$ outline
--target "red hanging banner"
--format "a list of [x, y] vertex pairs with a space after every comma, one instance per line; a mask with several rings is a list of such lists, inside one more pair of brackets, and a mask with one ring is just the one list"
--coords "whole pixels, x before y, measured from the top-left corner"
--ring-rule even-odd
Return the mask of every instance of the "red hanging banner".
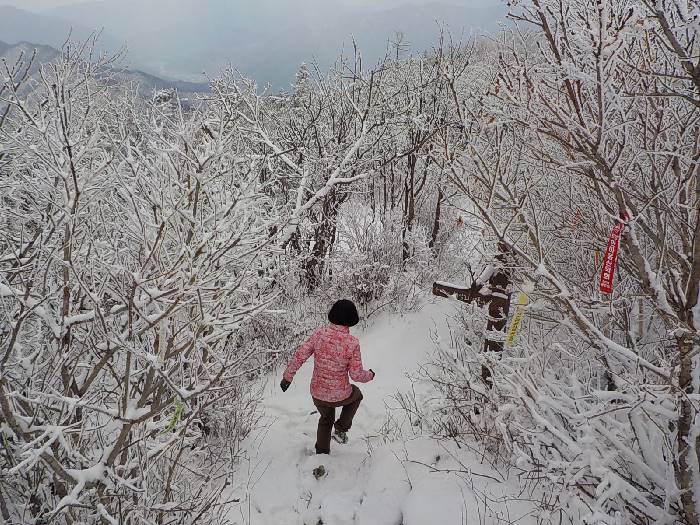
[[613, 229], [610, 235], [606, 250], [604, 254], [600, 280], [600, 292], [611, 294], [613, 291], [613, 282], [617, 263], [620, 239], [625, 227], [625, 223], [618, 223]]

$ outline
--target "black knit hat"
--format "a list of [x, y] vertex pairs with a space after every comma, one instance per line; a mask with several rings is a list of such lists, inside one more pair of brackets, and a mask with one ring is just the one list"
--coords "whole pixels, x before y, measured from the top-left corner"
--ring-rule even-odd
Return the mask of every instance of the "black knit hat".
[[333, 324], [351, 327], [359, 323], [359, 316], [356, 308], [353, 302], [347, 299], [343, 299], [336, 302], [332, 307], [328, 314], [328, 320]]

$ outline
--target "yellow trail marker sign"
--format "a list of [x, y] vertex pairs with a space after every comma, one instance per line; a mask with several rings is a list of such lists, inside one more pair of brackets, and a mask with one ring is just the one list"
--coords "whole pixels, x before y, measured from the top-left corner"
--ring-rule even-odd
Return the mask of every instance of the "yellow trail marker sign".
[[529, 298], [526, 293], [522, 293], [519, 295], [518, 306], [514, 315], [507, 335], [506, 342], [506, 347], [512, 347], [525, 314], [526, 308], [529, 302]]

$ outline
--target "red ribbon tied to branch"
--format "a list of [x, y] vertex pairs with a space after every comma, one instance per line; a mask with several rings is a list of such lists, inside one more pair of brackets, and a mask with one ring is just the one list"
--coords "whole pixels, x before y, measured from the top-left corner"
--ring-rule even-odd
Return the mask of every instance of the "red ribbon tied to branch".
[[625, 223], [619, 222], [613, 229], [610, 235], [604, 257], [601, 271], [600, 284], [600, 291], [609, 294], [613, 293], [613, 281], [617, 263], [620, 239], [625, 227]]

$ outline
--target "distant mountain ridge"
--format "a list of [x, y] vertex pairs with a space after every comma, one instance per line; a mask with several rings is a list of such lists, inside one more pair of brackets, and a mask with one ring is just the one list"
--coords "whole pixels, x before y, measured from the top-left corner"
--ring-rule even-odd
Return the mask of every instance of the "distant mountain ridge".
[[[183, 94], [208, 92], [210, 88], [208, 83], [196, 83], [174, 80], [163, 79], [139, 70], [121, 69], [115, 69], [115, 73], [122, 81], [139, 83], [141, 93], [146, 97], [155, 91], [166, 89], [174, 89]], [[36, 74], [42, 64], [49, 63], [61, 55], [60, 51], [50, 46], [23, 42], [12, 45], [0, 40], [0, 61], [5, 60], [11, 68], [23, 54], [24, 63], [28, 62], [36, 50], [36, 57], [30, 71], [30, 75]]]
[[[50, 62], [60, 55], [59, 51], [51, 46], [34, 44], [24, 41], [13, 44], [0, 41], [0, 61], [4, 60], [12, 69], [21, 57], [25, 65], [28, 64], [34, 54], [36, 54], [34, 61], [31, 65], [29, 72], [30, 76], [36, 74], [41, 66], [41, 64]], [[22, 71], [26, 71], [26, 66]]]
[[[60, 48], [70, 35], [73, 40], [85, 40], [103, 26], [95, 26], [94, 30], [73, 21], [69, 21], [58, 16], [39, 14], [8, 6], [0, 6], [0, 40], [8, 43], [31, 42], [41, 45], [46, 45], [56, 48]], [[99, 41], [100, 47], [109, 52], [116, 52], [121, 46], [119, 40], [106, 33], [101, 33]]]

